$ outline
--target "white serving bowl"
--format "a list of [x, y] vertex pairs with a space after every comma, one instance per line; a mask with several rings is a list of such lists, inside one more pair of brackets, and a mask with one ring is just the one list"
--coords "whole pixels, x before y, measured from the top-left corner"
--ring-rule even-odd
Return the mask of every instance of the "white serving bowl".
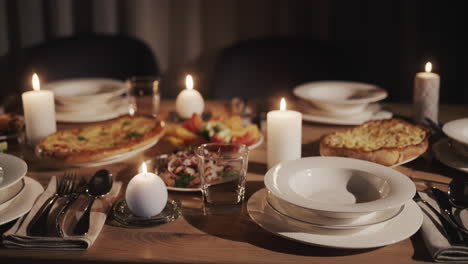
[[62, 104], [70, 104], [77, 103], [88, 104], [92, 102], [100, 102], [102, 103], [106, 101], [111, 100], [125, 93], [127, 89], [125, 82], [113, 79], [97, 78], [80, 78], [78, 79], [73, 79], [51, 82], [45, 84], [44, 89], [53, 91], [56, 100]]
[[16, 198], [24, 192], [25, 188], [25, 184], [23, 179], [21, 180], [16, 182], [8, 187], [1, 190], [0, 193], [0, 212], [4, 209], [8, 207]]
[[0, 153], [0, 167], [2, 167], [4, 172], [3, 178], [0, 182], [0, 192], [2, 192], [11, 186], [12, 186], [21, 180], [25, 175], [27, 171], [27, 164], [21, 159], [15, 156], [8, 154]]
[[375, 85], [357, 82], [335, 81], [321, 81], [319, 82], [311, 82], [300, 85], [294, 88], [293, 93], [300, 98], [308, 101], [312, 103], [317, 107], [336, 115], [350, 115], [362, 112], [366, 108], [368, 104], [382, 100], [387, 97], [387, 92], [383, 89]]
[[375, 212], [400, 207], [412, 198], [416, 190], [414, 184], [409, 178], [397, 171], [382, 165], [366, 161], [348, 158], [336, 157], [309, 157], [291, 161], [283, 162], [270, 169], [265, 176], [264, 181], [267, 188], [275, 196], [287, 202], [303, 208], [313, 210], [322, 215], [335, 218], [349, 218], [360, 217]]
[[464, 157], [468, 157], [468, 118], [463, 118], [461, 119], [454, 120], [445, 124], [442, 128], [443, 132], [452, 140], [451, 146], [453, 150]]

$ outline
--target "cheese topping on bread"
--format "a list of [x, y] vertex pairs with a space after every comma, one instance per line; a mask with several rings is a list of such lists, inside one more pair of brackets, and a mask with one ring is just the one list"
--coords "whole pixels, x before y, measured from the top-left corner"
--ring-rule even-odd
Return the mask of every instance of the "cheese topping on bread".
[[424, 129], [397, 119], [391, 119], [393, 120], [372, 121], [349, 130], [337, 132], [330, 136], [325, 138], [327, 144], [332, 147], [341, 148], [360, 149], [366, 151], [371, 151], [383, 148], [402, 148], [413, 145], [417, 145], [423, 142], [427, 138], [427, 133]]

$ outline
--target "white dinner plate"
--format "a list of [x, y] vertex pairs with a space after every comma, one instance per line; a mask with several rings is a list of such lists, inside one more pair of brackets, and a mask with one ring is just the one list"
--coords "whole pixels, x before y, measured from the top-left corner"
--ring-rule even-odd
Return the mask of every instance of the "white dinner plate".
[[389, 221], [363, 228], [343, 230], [321, 228], [312, 226], [308, 224], [291, 219], [283, 215], [276, 213], [265, 201], [266, 189], [262, 189], [251, 196], [247, 204], [247, 209], [250, 216], [259, 226], [272, 233], [285, 238], [301, 242], [306, 244], [315, 245], [326, 247], [355, 249], [372, 248], [393, 244], [408, 238], [414, 234], [421, 227], [423, 219], [423, 215], [418, 205], [411, 200], [406, 203], [403, 211], [391, 221]]
[[29, 212], [37, 198], [44, 190], [44, 189], [40, 183], [33, 179], [28, 177], [24, 177], [25, 181], [25, 191], [20, 194], [8, 207], [0, 211], [0, 225], [7, 223], [15, 219], [20, 217]]
[[443, 131], [446, 135], [454, 140], [459, 142], [465, 145], [468, 145], [468, 118], [461, 118], [463, 119], [459, 119], [451, 121], [443, 125], [442, 129]]
[[74, 163], [70, 163], [66, 164], [69, 166], [76, 167], [92, 167], [105, 165], [121, 161], [136, 155], [150, 148], [156, 144], [159, 140], [159, 138], [141, 147], [128, 152], [116, 155], [99, 160], [90, 162]]
[[302, 114], [302, 119], [306, 121], [326, 124], [339, 125], [359, 125], [365, 122], [372, 120], [378, 120], [389, 119], [393, 117], [393, 115], [391, 112], [383, 110], [379, 110], [370, 114], [368, 112], [364, 111], [360, 113], [349, 116], [325, 116], [309, 114], [304, 112]]
[[447, 166], [464, 172], [468, 172], [468, 158], [464, 157], [453, 151], [450, 145], [450, 139], [444, 138], [433, 144], [432, 148], [435, 156], [439, 161]]
[[357, 217], [377, 211], [400, 207], [413, 197], [416, 190], [414, 183], [405, 175], [391, 168], [372, 162], [350, 158], [336, 157], [308, 157], [280, 163], [268, 171], [264, 178], [265, 185], [273, 195], [285, 201], [301, 207], [317, 211], [324, 215], [341, 218]]
[[54, 91], [54, 98], [62, 104], [73, 103], [78, 103], [103, 102], [109, 100], [126, 92], [127, 88], [125, 82], [119, 80], [102, 78], [79, 78], [77, 79], [71, 79], [51, 82], [44, 84], [43, 89]]
[[0, 165], [3, 169], [3, 179], [0, 183], [0, 191], [3, 189], [11, 186], [22, 179], [26, 173], [28, 168], [26, 163], [21, 159], [15, 156], [8, 154], [0, 153]]

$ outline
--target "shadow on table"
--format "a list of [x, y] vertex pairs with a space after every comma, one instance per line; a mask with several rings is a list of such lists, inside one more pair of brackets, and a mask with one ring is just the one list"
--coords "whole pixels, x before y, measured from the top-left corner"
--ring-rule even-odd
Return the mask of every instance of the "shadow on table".
[[374, 250], [372, 249], [357, 250], [335, 249], [330, 249], [308, 245], [278, 237], [266, 231], [257, 225], [249, 216], [247, 212], [246, 205], [249, 198], [256, 192], [264, 187], [263, 181], [255, 181], [253, 182], [248, 182], [246, 188], [246, 198], [240, 214], [214, 215], [209, 215], [210, 219], [208, 222], [201, 206], [201, 199], [198, 201], [200, 206], [195, 206], [195, 202], [189, 203], [183, 203], [193, 207], [184, 207], [184, 217], [189, 224], [198, 229], [213, 236], [229, 240], [243, 242], [269, 250], [290, 254], [306, 256], [341, 256], [358, 254]]
[[425, 261], [433, 261], [433, 260], [430, 256], [426, 248], [424, 243], [425, 243], [423, 239], [420, 231], [417, 232], [417, 233], [410, 238], [412, 244], [414, 249], [414, 253], [412, 257], [414, 260]]

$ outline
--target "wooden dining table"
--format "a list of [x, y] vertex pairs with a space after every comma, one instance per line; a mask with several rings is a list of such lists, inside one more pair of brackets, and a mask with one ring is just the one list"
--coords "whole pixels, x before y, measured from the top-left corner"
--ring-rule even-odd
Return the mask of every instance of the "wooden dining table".
[[[432, 262], [419, 231], [408, 239], [390, 245], [368, 249], [349, 249], [329, 248], [301, 243], [283, 238], [264, 230], [251, 219], [246, 209], [247, 202], [254, 193], [265, 187], [263, 181], [267, 169], [266, 162], [266, 143], [250, 151], [245, 201], [239, 213], [214, 215], [204, 213], [201, 192], [169, 192], [170, 197], [182, 201], [182, 216], [173, 222], [163, 225], [144, 228], [125, 228], [115, 224], [109, 219], [94, 244], [88, 250], [30, 250], [10, 249], [0, 246], [0, 264], [19, 263], [197, 263], [382, 263], [415, 263]], [[464, 173], [447, 167], [437, 161], [429, 150], [426, 154], [411, 162], [395, 168], [412, 179], [419, 190], [430, 184], [444, 188], [453, 177], [464, 177]], [[117, 163], [94, 168], [74, 168], [86, 177], [90, 176], [96, 169], [114, 167], [119, 169], [115, 179], [124, 183], [119, 199], [122, 199], [126, 184], [136, 172], [137, 168], [142, 161], [168, 151], [167, 142], [163, 140], [144, 153]], [[304, 122], [302, 134], [302, 157], [318, 155], [318, 142], [323, 135], [334, 131], [349, 128], [345, 126], [328, 125]], [[22, 153], [29, 166], [28, 175], [46, 186], [51, 176], [63, 174], [64, 168], [50, 168]], [[444, 122], [468, 116], [468, 105], [440, 105], [440, 120]], [[392, 112], [398, 117], [411, 118], [412, 109], [410, 104], [396, 103], [385, 103], [384, 107]], [[226, 101], [207, 101], [206, 109], [216, 115], [229, 114], [230, 104]], [[159, 118], [165, 119], [170, 111], [174, 110], [174, 101], [162, 101]], [[81, 124], [59, 124], [59, 128], [79, 125]], [[4, 232], [12, 223], [0, 227], [0, 232]]]

